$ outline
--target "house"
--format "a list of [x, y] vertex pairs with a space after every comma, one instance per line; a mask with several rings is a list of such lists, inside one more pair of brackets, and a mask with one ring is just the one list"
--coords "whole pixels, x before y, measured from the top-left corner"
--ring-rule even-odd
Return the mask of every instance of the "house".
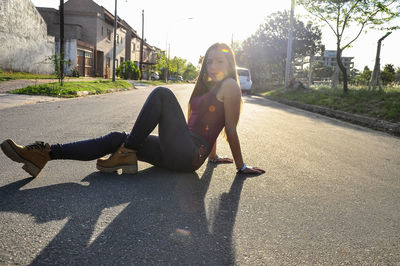
[[[126, 34], [126, 40], [125, 47], [126, 55], [125, 53], [126, 60], [130, 60], [136, 63], [136, 65], [139, 69], [140, 65], [140, 51], [141, 39], [138, 34], [126, 21], [122, 20], [122, 23], [125, 27], [127, 29]], [[143, 49], [142, 70], [144, 78], [147, 78], [147, 72], [151, 71], [151, 66], [155, 64], [159, 49], [149, 44], [144, 39], [143, 44]]]
[[[114, 16], [108, 10], [91, 0], [69, 0], [64, 5], [64, 29], [65, 49], [65, 59], [70, 61], [70, 69], [67, 69], [67, 73], [72, 69], [76, 69], [81, 76], [96, 76], [110, 78], [112, 74], [113, 44], [114, 42]], [[116, 56], [116, 68], [124, 61], [128, 59], [139, 63], [140, 39], [135, 31], [127, 23], [117, 16]], [[48, 34], [54, 36], [56, 40], [56, 52], [59, 51], [59, 13], [57, 9], [36, 7], [48, 25]], [[156, 63], [149, 59], [146, 63], [151, 64]], [[149, 54], [153, 53], [150, 50]]]
[[[328, 66], [332, 68], [336, 68], [337, 61], [336, 59], [337, 51], [335, 50], [326, 50], [325, 49], [324, 54], [322, 57], [318, 57], [317, 60], [321, 60], [324, 64], [324, 65]], [[342, 62], [345, 67], [346, 67], [348, 74], [354, 67], [354, 62], [351, 61], [355, 58], [353, 57], [346, 57], [342, 56]]]
[[54, 53], [54, 37], [47, 36], [47, 27], [45, 22], [30, 0], [9, 0], [5, 1], [0, 1], [0, 68], [4, 70], [20, 71], [25, 72], [45, 74], [50, 74], [54, 72], [54, 66], [52, 66], [49, 59]]

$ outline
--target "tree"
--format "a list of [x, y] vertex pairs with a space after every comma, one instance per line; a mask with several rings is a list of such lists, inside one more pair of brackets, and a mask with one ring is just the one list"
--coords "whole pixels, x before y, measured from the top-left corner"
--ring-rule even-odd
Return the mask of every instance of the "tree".
[[[366, 28], [376, 28], [390, 30], [394, 30], [399, 28], [398, 26], [387, 28], [383, 27], [384, 24], [400, 16], [400, 5], [398, 0], [314, 0], [298, 0], [299, 4], [303, 5], [308, 12], [317, 17], [328, 25], [336, 37], [337, 61], [339, 68], [343, 75], [343, 88], [344, 92], [348, 91], [347, 79], [348, 80], [346, 69], [341, 60], [343, 50], [349, 47], [360, 35]], [[355, 23], [359, 27], [356, 35], [351, 37], [349, 41], [345, 41], [345, 32], [349, 27], [351, 23]]]
[[[248, 67], [252, 70], [255, 83], [262, 84], [268, 79], [271, 81], [275, 80], [282, 84], [284, 78], [286, 57], [287, 44], [290, 22], [289, 11], [285, 11], [272, 14], [267, 18], [264, 24], [260, 25], [259, 29], [250, 37], [243, 42], [242, 47], [240, 51], [236, 51], [238, 63]], [[317, 27], [313, 26], [311, 22], [306, 25], [301, 20], [295, 19], [294, 22], [292, 59], [297, 60], [316, 53], [321, 48], [321, 30]]]
[[381, 79], [383, 84], [386, 85], [390, 83], [395, 81], [395, 70], [393, 65], [391, 64], [386, 64], [383, 71], [381, 73]]
[[328, 66], [326, 66], [323, 62], [318, 60], [318, 61], [315, 62], [312, 67], [312, 71], [315, 78], [320, 79], [320, 80], [329, 78], [332, 76], [333, 72], [332, 68]]
[[395, 80], [399, 85], [400, 83], [400, 68], [399, 66], [396, 70], [395, 76]]
[[141, 74], [140, 70], [136, 67], [135, 63], [130, 60], [128, 60], [123, 62], [122, 62], [118, 68], [117, 67], [116, 74], [117, 76], [121, 77], [126, 80], [128, 79], [133, 80], [138, 80], [141, 78]]
[[170, 59], [169, 66], [169, 73], [176, 75], [179, 75], [184, 72], [184, 71], [186, 67], [187, 60], [185, 59], [180, 58], [175, 56], [174, 58]]
[[368, 85], [368, 84], [370, 80], [372, 75], [372, 71], [367, 67], [369, 66], [365, 66], [365, 67], [362, 74], [361, 75], [362, 78], [364, 82], [364, 84]]
[[370, 79], [371, 79], [372, 71], [367, 67], [369, 66], [365, 66], [363, 72], [356, 74], [353, 80], [353, 82], [357, 85], [369, 85]]
[[192, 80], [196, 78], [198, 74], [196, 67], [191, 63], [188, 63], [185, 70], [184, 69], [183, 75], [183, 79], [186, 80]]
[[166, 53], [167, 52], [159, 50], [157, 55], [156, 58], [156, 63], [153, 67], [153, 70], [158, 72], [159, 74], [160, 72], [160, 79], [168, 80], [167, 79], [167, 77], [166, 77], [168, 69], [168, 59], [166, 55]]

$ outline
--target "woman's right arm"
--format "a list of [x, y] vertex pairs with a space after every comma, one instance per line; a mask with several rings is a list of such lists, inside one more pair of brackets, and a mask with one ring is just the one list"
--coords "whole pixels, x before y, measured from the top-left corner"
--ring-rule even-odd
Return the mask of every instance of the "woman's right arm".
[[243, 160], [240, 144], [239, 137], [237, 133], [237, 126], [240, 114], [241, 98], [241, 92], [237, 82], [232, 79], [229, 79], [224, 82], [221, 88], [222, 90], [225, 114], [225, 128], [230, 148], [232, 152], [236, 167], [241, 173], [252, 174], [260, 174], [266, 172], [260, 168], [254, 167], [246, 167]]

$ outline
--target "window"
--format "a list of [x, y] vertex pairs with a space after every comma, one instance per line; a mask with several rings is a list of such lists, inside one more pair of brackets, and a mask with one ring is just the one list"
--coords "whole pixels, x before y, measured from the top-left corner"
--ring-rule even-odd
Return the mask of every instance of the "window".
[[109, 29], [107, 29], [107, 40], [111, 41], [111, 30]]
[[111, 65], [110, 64], [111, 61], [110, 57], [107, 57], [106, 60], [106, 67], [109, 68], [110, 68]]
[[117, 33], [117, 44], [119, 44], [119, 35]]
[[101, 36], [104, 36], [104, 27], [102, 25], [101, 30]]

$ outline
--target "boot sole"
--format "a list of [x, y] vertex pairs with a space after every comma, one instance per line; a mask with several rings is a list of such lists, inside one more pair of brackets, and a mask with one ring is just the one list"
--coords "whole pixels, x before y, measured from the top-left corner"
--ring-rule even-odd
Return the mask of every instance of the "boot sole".
[[1, 143], [1, 148], [5, 155], [15, 162], [24, 163], [22, 167], [23, 171], [24, 170], [28, 173], [33, 177], [37, 177], [41, 170], [42, 169], [38, 167], [31, 162], [23, 158], [17, 153], [9, 142], [12, 140], [7, 140]]
[[114, 173], [119, 171], [117, 170], [122, 170], [122, 174], [136, 174], [138, 171], [138, 166], [136, 165], [124, 165], [113, 167], [103, 167], [99, 165], [96, 165], [96, 167], [100, 172], [107, 173]]

